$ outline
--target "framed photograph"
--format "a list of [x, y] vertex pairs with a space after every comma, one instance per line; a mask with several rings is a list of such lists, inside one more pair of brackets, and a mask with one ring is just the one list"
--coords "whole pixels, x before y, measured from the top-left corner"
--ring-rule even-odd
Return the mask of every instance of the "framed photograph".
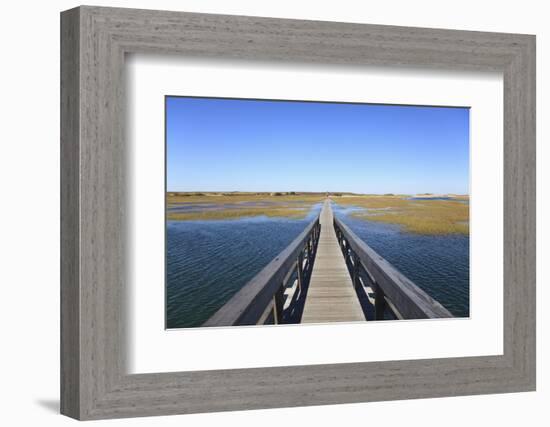
[[525, 391], [535, 390], [535, 36], [527, 35], [383, 26], [84, 6], [61, 13], [61, 244], [61, 413], [81, 420]]

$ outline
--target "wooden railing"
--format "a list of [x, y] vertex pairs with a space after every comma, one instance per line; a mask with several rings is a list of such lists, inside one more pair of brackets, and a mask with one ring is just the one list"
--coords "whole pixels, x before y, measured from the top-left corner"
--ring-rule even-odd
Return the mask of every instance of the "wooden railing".
[[202, 326], [223, 326], [292, 323], [297, 323], [296, 319], [300, 318], [304, 303], [307, 285], [310, 277], [320, 232], [319, 216], [311, 222], [301, 234], [240, 290]]
[[[368, 311], [369, 302], [374, 298], [374, 319], [381, 320], [389, 318], [406, 319], [437, 318], [453, 317], [450, 312], [401, 273], [352, 232], [349, 227], [334, 217], [334, 226], [339, 243], [350, 270], [353, 282], [364, 311]], [[372, 290], [373, 295], [368, 291]]]

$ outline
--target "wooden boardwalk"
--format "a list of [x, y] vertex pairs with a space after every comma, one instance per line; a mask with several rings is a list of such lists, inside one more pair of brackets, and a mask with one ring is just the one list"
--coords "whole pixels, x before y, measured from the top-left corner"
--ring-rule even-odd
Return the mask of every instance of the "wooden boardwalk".
[[[318, 216], [310, 222], [300, 234], [267, 265], [248, 282], [202, 326], [219, 326], [306, 323], [354, 322], [370, 320], [444, 318], [454, 317], [449, 311], [412, 282], [362, 240], [343, 222], [333, 216], [331, 201], [327, 198]], [[348, 263], [353, 271], [352, 277], [348, 269]]]
[[360, 321], [366, 320], [351, 279], [334, 230], [333, 217], [330, 201], [326, 200], [321, 211], [320, 218], [321, 229], [318, 246], [301, 321], [301, 323], [314, 323]]

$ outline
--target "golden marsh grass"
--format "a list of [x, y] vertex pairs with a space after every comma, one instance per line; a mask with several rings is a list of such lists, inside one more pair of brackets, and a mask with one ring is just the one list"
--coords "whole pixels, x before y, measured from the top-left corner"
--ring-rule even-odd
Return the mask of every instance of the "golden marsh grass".
[[297, 194], [280, 193], [280, 195], [273, 195], [269, 193], [242, 193], [238, 192], [234, 193], [181, 193], [169, 192], [167, 195], [167, 205], [191, 203], [217, 203], [221, 204], [228, 203], [259, 202], [292, 202], [317, 203], [323, 200], [325, 196], [321, 194], [313, 194], [309, 193]]
[[342, 205], [363, 207], [371, 210], [364, 212], [354, 212], [353, 216], [374, 221], [396, 224], [402, 226], [405, 231], [420, 234], [469, 234], [469, 204], [463, 202], [464, 198], [457, 200], [431, 200], [427, 199], [419, 200], [412, 200], [399, 196], [361, 196], [359, 197], [344, 197], [332, 199], [337, 203]]
[[181, 212], [169, 212], [167, 215], [167, 219], [172, 220], [214, 220], [235, 219], [247, 217], [261, 216], [276, 217], [284, 217], [300, 219], [305, 218], [308, 212], [308, 209], [301, 210], [296, 209], [261, 207], [262, 208], [232, 209], [225, 209], [205, 211]]
[[[397, 195], [345, 195], [343, 196], [332, 196], [332, 200], [339, 205], [363, 207], [369, 210], [364, 212], [354, 212], [352, 216], [363, 219], [400, 225], [405, 231], [420, 234], [469, 234], [469, 204], [463, 202], [468, 200], [468, 196], [456, 196], [449, 200], [433, 200], [427, 199], [409, 200], [409, 196]], [[317, 193], [236, 193], [167, 193], [167, 203], [169, 207], [199, 204], [213, 205], [214, 208], [167, 212], [167, 220], [220, 220], [259, 216], [295, 218], [300, 219], [305, 218], [313, 204], [321, 202], [325, 199], [325, 194]]]
[[[215, 205], [215, 208], [193, 210], [181, 212], [167, 212], [167, 220], [213, 220], [234, 219], [257, 216], [282, 217], [300, 219], [306, 217], [312, 205], [320, 202], [324, 199], [324, 195], [307, 193], [303, 194], [272, 193], [167, 193], [167, 207], [201, 204]], [[255, 207], [255, 203], [261, 204]]]

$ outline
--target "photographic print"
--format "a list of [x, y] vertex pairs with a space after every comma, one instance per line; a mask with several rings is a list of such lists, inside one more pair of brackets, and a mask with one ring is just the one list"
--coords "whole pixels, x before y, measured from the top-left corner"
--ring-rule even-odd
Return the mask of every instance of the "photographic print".
[[377, 321], [469, 317], [469, 203], [469, 108], [430, 106], [173, 96], [165, 96], [166, 179], [166, 329], [225, 326]]

